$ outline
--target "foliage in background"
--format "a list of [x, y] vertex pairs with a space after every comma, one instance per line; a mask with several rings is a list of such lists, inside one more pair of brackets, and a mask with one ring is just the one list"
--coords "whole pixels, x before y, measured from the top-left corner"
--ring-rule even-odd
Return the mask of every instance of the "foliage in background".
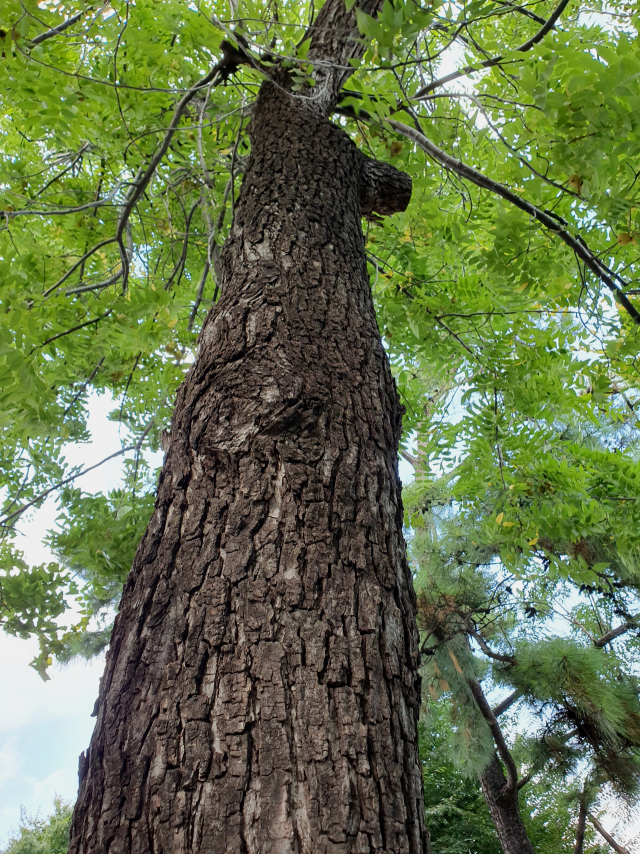
[[67, 854], [69, 839], [69, 832], [73, 807], [56, 797], [54, 801], [54, 812], [44, 820], [38, 817], [29, 817], [23, 812], [18, 836], [12, 838], [1, 854]]
[[[421, 472], [408, 492], [407, 510], [418, 527], [410, 548], [416, 561], [420, 627], [423, 631], [426, 685], [449, 726], [444, 728], [449, 754], [457, 757], [466, 776], [480, 775], [496, 750], [506, 769], [514, 762], [523, 818], [534, 814], [528, 828], [535, 850], [569, 850], [575, 838], [579, 802], [585, 803], [586, 816], [616, 809], [635, 815], [640, 785], [640, 621], [638, 565], [631, 556], [638, 529], [629, 531], [600, 498], [599, 480], [605, 476], [611, 481], [619, 470], [628, 481], [626, 503], [633, 500], [640, 457], [640, 435], [634, 422], [612, 405], [607, 417], [587, 427], [573, 421], [557, 422], [542, 464], [548, 474], [553, 465], [561, 474], [538, 489], [530, 464], [524, 485], [506, 469], [511, 484], [479, 494], [461, 493], [453, 471], [435, 479]], [[553, 510], [567, 501], [590, 511], [593, 524], [575, 533], [578, 510], [564, 516]], [[535, 519], [536, 531], [528, 550], [513, 545], [510, 528], [529, 524]], [[479, 690], [494, 710], [487, 714], [477, 701]], [[548, 811], [558, 814], [548, 826], [538, 819]]]
[[[420, 753], [422, 760], [426, 815], [430, 833], [432, 850], [441, 854], [501, 854], [501, 848], [477, 778], [466, 770], [466, 756], [455, 750], [448, 698], [444, 697], [429, 704], [428, 713], [419, 725]], [[575, 806], [566, 796], [565, 781], [559, 776], [548, 775], [543, 781], [532, 784], [521, 798], [521, 808], [530, 838], [537, 854], [557, 854], [561, 851], [572, 851], [574, 842]], [[605, 854], [606, 850], [591, 827], [588, 831], [584, 854]]]

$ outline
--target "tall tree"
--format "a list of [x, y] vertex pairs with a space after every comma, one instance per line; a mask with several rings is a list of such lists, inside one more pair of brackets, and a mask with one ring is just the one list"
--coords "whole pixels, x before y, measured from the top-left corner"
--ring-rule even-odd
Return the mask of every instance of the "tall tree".
[[[72, 828], [70, 852], [180, 851], [217, 852], [356, 851], [418, 852], [426, 850], [416, 729], [419, 706], [418, 660], [413, 588], [404, 551], [397, 454], [402, 414], [374, 315], [360, 223], [362, 214], [385, 214], [407, 208], [411, 179], [362, 155], [344, 132], [327, 122], [353, 58], [363, 54], [354, 13], [340, 0], [328, 0], [309, 32], [309, 60], [319, 69], [313, 91], [292, 93], [293, 75], [275, 63], [250, 115], [251, 150], [230, 234], [221, 256], [221, 297], [202, 328], [197, 358], [179, 392], [154, 512], [123, 592], [98, 701], [96, 729], [80, 772], [80, 791]], [[225, 61], [199, 84], [217, 83]]]
[[[568, 464], [547, 453], [549, 432], [560, 415], [593, 420], [614, 391], [636, 407], [638, 337], [634, 290], [640, 185], [631, 164], [640, 147], [637, 123], [637, 11], [623, 3], [572, 10], [565, 2], [525, 7], [477, 1], [422, 8], [411, 2], [307, 4], [117, 1], [103, 8], [7, 0], [0, 13], [0, 59], [8, 108], [2, 121], [0, 377], [6, 409], [0, 459], [3, 485], [2, 616], [9, 631], [39, 636], [43, 651], [35, 664], [43, 675], [52, 654], [103, 642], [105, 633], [83, 635], [93, 615], [114, 600], [129, 569], [127, 540], [145, 525], [150, 507], [141, 449], [158, 446], [178, 386], [190, 367], [165, 444], [167, 457], [154, 515], [125, 591], [99, 705], [96, 740], [86, 760], [75, 845], [233, 846], [243, 833], [248, 848], [266, 846], [258, 834], [283, 834], [273, 845], [298, 844], [293, 831], [330, 849], [409, 850], [423, 839], [416, 754], [417, 662], [410, 579], [403, 553], [395, 456], [401, 413], [375, 324], [365, 252], [380, 325], [405, 404], [404, 435], [418, 428], [422, 452], [436, 469], [467, 460], [454, 474], [459, 494], [483, 496], [500, 509], [501, 560], [534, 576], [539, 559], [562, 571], [538, 536], [542, 519], [519, 512], [529, 490], [550, 496]], [[87, 439], [87, 403], [92, 389], [114, 394], [128, 464], [125, 488], [95, 500], [69, 488], [61, 494], [63, 530], [52, 536], [64, 564], [81, 578], [86, 615], [65, 639], [58, 625], [71, 581], [63, 566], [27, 568], [12, 543], [16, 522], [33, 506], [80, 476], [64, 460], [64, 442]], [[620, 566], [634, 576], [636, 503], [622, 464], [593, 479], [603, 498], [597, 509], [581, 496], [543, 505], [577, 563], [584, 529], [614, 517]], [[442, 424], [436, 419], [457, 386], [465, 415]], [[415, 374], [427, 361], [440, 383], [432, 395]], [[391, 159], [413, 177], [413, 202], [406, 214], [410, 182], [383, 162]], [[584, 487], [585, 466], [572, 462], [567, 478]], [[194, 333], [213, 302], [194, 361]], [[439, 74], [438, 63], [447, 54], [457, 71]], [[368, 217], [366, 251], [359, 215]]]

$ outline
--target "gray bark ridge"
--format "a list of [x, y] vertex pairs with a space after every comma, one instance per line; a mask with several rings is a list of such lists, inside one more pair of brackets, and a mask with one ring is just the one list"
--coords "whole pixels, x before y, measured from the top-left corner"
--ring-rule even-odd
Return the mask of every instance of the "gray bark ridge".
[[[96, 729], [87, 756], [82, 759], [80, 792], [73, 820], [70, 854], [422, 854], [427, 845], [416, 729], [420, 702], [415, 597], [405, 551], [397, 457], [402, 411], [377, 327], [365, 259], [360, 214], [372, 197], [367, 161], [341, 130], [272, 83], [263, 84], [251, 124], [252, 151], [230, 234], [222, 255], [223, 290], [201, 333], [198, 357], [179, 392], [155, 509], [122, 596], [98, 701]], [[374, 170], [378, 189], [390, 177], [388, 170]]]

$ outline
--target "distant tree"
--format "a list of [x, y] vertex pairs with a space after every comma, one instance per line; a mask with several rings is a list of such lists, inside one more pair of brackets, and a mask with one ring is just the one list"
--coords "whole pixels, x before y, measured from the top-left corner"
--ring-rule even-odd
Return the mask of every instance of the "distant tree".
[[[582, 425], [569, 419], [546, 434], [547, 453], [507, 473], [508, 481], [478, 498], [465, 492], [469, 482], [456, 470], [437, 480], [418, 467], [418, 479], [408, 492], [408, 512], [418, 527], [411, 550], [419, 568], [417, 584], [424, 667], [429, 692], [449, 714], [449, 753], [457, 756], [462, 772], [478, 776], [505, 852], [538, 851], [580, 843], [575, 851], [590, 850], [580, 838], [598, 826], [597, 809], [615, 797], [633, 807], [640, 789], [639, 574], [635, 556], [639, 533], [624, 531], [616, 514], [628, 512], [609, 505], [610, 484], [623, 479], [624, 502], [636, 502], [640, 496], [640, 434], [625, 408], [611, 407], [599, 424]], [[539, 815], [550, 808], [556, 817], [544, 831]], [[476, 478], [492, 476], [480, 470], [475, 458]], [[532, 804], [527, 803], [529, 790], [536, 788]]]
[[[451, 696], [445, 695], [429, 704], [428, 712], [419, 725], [420, 749], [424, 780], [426, 817], [430, 832], [432, 850], [438, 854], [502, 854], [503, 850], [478, 778], [467, 766], [467, 753], [458, 749], [450, 710]], [[566, 790], [566, 780], [559, 774], [547, 773], [532, 781], [520, 794], [521, 811], [528, 836], [537, 854], [556, 854], [573, 851], [577, 824], [577, 811], [574, 792]], [[586, 840], [582, 854], [605, 854], [607, 846], [590, 823], [585, 828]]]
[[48, 818], [30, 817], [23, 811], [18, 836], [11, 839], [7, 847], [3, 850], [2, 854], [67, 854], [69, 842], [69, 835], [73, 806], [63, 801], [59, 798], [54, 798], [54, 811]]

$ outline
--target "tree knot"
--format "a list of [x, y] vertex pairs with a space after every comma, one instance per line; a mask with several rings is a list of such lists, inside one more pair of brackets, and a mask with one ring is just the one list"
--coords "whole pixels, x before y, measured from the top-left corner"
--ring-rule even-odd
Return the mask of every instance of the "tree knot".
[[361, 179], [360, 200], [361, 212], [366, 218], [376, 221], [381, 216], [386, 216], [405, 211], [411, 198], [412, 186], [412, 178], [407, 174], [400, 171], [388, 163], [365, 158]]

